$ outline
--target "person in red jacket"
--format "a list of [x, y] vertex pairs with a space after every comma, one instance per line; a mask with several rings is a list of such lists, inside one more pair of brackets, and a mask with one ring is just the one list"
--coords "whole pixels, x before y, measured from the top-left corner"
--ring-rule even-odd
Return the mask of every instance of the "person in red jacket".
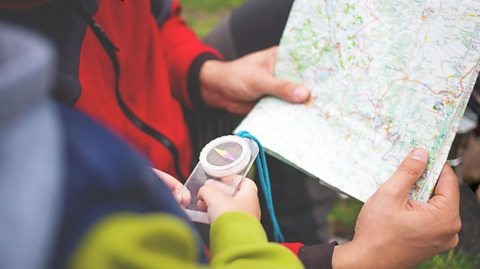
[[[192, 155], [192, 139], [185, 118], [197, 114], [220, 114], [225, 112], [245, 113], [251, 109], [257, 99], [264, 95], [274, 95], [292, 102], [302, 102], [309, 98], [309, 91], [300, 85], [276, 79], [272, 74], [276, 48], [271, 48], [247, 55], [235, 61], [223, 61], [221, 55], [214, 49], [202, 43], [180, 18], [180, 3], [175, 0], [108, 1], [88, 0], [38, 0], [10, 1], [2, 0], [0, 4], [0, 19], [19, 23], [44, 33], [54, 41], [60, 53], [56, 87], [54, 93], [56, 99], [74, 106], [90, 115], [125, 138], [148, 157], [154, 167], [173, 175], [184, 181], [191, 171], [192, 163], [197, 161], [197, 151]], [[296, 235], [298, 225], [293, 223], [296, 230], [286, 229], [286, 235], [293, 234], [296, 240], [314, 238], [310, 235], [301, 238]], [[310, 224], [302, 229], [311, 234], [316, 234], [314, 221], [301, 219]], [[304, 215], [313, 215], [309, 210]], [[204, 146], [196, 144], [196, 148]], [[282, 217], [281, 222], [288, 217]]]
[[292, 102], [303, 102], [309, 98], [309, 91], [300, 85], [276, 79], [272, 74], [275, 49], [265, 50], [231, 62], [221, 61], [221, 55], [215, 50], [203, 44], [179, 17], [180, 7], [178, 1], [160, 0], [125, 1], [71, 0], [57, 0], [43, 1], [34, 0], [30, 1], [2, 1], [0, 18], [30, 26], [50, 36], [56, 43], [61, 55], [55, 96], [60, 100], [74, 105], [81, 110], [89, 114], [123, 136], [149, 157], [155, 167], [184, 179], [189, 173], [192, 159], [189, 133], [183, 114], [182, 105], [192, 111], [210, 108], [223, 109], [236, 113], [244, 113], [250, 110], [257, 99], [264, 95], [274, 95]]

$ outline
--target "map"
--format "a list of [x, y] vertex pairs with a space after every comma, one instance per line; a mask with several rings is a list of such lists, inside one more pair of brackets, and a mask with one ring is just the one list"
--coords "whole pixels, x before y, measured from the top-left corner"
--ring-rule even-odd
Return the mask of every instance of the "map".
[[441, 1], [399, 0], [395, 1], [295, 0], [279, 49], [275, 71], [276, 77], [302, 83], [312, 90], [312, 99], [305, 104], [290, 104], [272, 97], [263, 98], [237, 129], [249, 131], [261, 141], [269, 152], [319, 179], [323, 182], [362, 201], [366, 201], [394, 172], [400, 163], [413, 148], [420, 147], [428, 149], [430, 158], [427, 170], [410, 192], [410, 198], [420, 201], [427, 201], [431, 195], [446, 159], [478, 74], [478, 65], [480, 58], [480, 0], [457, 0]]

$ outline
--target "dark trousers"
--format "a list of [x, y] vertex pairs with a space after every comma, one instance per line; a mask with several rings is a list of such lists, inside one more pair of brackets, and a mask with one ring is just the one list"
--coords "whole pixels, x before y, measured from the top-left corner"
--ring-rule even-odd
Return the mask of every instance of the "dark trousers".
[[[318, 180], [310, 177], [272, 157], [268, 157], [268, 162], [274, 203], [278, 219], [286, 240], [290, 242], [302, 242], [306, 244], [322, 243], [328, 241], [329, 234], [326, 216], [334, 205], [337, 197], [335, 192], [319, 184]], [[218, 49], [224, 56], [228, 60], [236, 59], [246, 54], [273, 46], [278, 45], [290, 11], [293, 0], [251, 0], [228, 15], [204, 40], [208, 44]], [[188, 115], [194, 147], [194, 156], [198, 156], [200, 151], [205, 144], [218, 136], [230, 134], [243, 117], [226, 113]], [[263, 194], [259, 192], [262, 210], [262, 222], [270, 239], [273, 239], [270, 219], [263, 198]]]

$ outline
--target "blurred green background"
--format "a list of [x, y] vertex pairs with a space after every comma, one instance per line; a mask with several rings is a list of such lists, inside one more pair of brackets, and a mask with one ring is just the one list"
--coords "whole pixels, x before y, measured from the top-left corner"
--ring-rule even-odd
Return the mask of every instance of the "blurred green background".
[[[199, 37], [204, 37], [229, 11], [247, 1], [245, 0], [181, 0], [183, 7], [183, 16], [190, 27], [197, 33]], [[329, 214], [328, 218], [331, 228], [332, 236], [339, 238], [350, 239], [353, 235], [355, 223], [362, 204], [356, 200], [350, 199], [340, 199], [333, 211]], [[415, 267], [415, 269], [436, 269], [440, 268], [451, 269], [480, 269], [480, 255], [473, 257], [452, 251], [436, 256], [420, 265]]]
[[184, 17], [189, 25], [194, 29], [197, 34], [201, 37], [205, 36], [219, 21], [222, 17], [228, 13], [231, 9], [240, 5], [247, 1], [243, 0], [180, 0], [184, 8], [183, 11]]

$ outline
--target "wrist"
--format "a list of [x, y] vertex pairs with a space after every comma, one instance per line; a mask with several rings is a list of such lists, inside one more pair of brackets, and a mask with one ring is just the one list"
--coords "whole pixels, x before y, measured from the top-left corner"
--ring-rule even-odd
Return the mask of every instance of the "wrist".
[[202, 95], [201, 74], [202, 69], [205, 70], [204, 67], [205, 63], [210, 62], [208, 61], [218, 60], [218, 57], [216, 55], [209, 53], [205, 53], [198, 56], [192, 63], [190, 67], [188, 75], [187, 86], [190, 103], [190, 108], [194, 109], [198, 111], [207, 111], [210, 109], [204, 100]]
[[207, 60], [202, 66], [199, 73], [200, 90], [201, 96], [204, 102], [209, 106], [215, 108], [220, 108], [216, 101], [219, 97], [221, 93], [222, 85], [221, 86], [222, 80], [218, 78], [222, 78], [221, 71], [222, 73], [224, 62], [217, 60]]
[[332, 258], [332, 269], [349, 269], [354, 268], [361, 269], [368, 268], [370, 269], [375, 268], [376, 264], [374, 256], [376, 254], [368, 251], [365, 247], [357, 245], [354, 241], [341, 245], [336, 246], [333, 253]]

